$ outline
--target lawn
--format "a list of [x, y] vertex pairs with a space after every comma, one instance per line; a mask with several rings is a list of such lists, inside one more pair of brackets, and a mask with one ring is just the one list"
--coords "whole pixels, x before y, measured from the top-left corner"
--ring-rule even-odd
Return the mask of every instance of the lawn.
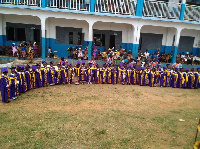
[[[145, 87], [129, 85], [96, 85], [66, 85], [54, 86], [32, 90], [22, 95], [16, 100], [12, 101], [8, 104], [0, 103], [0, 137], [0, 148], [37, 148], [41, 149], [50, 148], [76, 148], [74, 149], [95, 148], [123, 148], [142, 149], [146, 148], [159, 149], [189, 149], [193, 147], [198, 120], [200, 117], [200, 89], [196, 90], [192, 89], [156, 88]], [[178, 121], [182, 119], [186, 121]]]

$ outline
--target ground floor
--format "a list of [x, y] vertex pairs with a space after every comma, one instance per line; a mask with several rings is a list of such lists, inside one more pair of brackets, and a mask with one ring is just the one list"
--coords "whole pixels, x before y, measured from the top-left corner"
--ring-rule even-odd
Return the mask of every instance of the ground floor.
[[152, 25], [142, 24], [138, 27], [138, 25], [122, 23], [106, 22], [97, 21], [92, 23], [82, 20], [73, 19], [69, 19], [50, 17], [43, 19], [35, 16], [25, 15], [20, 15], [0, 14], [0, 46], [10, 46], [14, 43], [18, 43], [20, 41], [30, 41], [31, 43], [36, 42], [37, 44], [42, 46], [42, 58], [45, 58], [47, 55], [47, 50], [50, 45], [53, 51], [57, 51], [59, 57], [63, 56], [68, 58], [69, 52], [68, 48], [75, 48], [76, 46], [84, 48], [88, 47], [88, 58], [91, 59], [92, 47], [95, 45], [99, 51], [105, 51], [109, 48], [113, 48], [116, 50], [122, 48], [132, 52], [134, 58], [135, 56], [136, 58], [139, 48], [143, 53], [147, 48], [150, 54], [152, 54], [159, 48], [160, 52], [169, 53], [172, 51], [174, 54], [174, 61], [176, 57], [176, 54], [184, 52], [185, 53], [187, 52], [195, 54], [200, 55], [200, 31], [192, 29], [185, 29], [183, 26], [181, 29], [173, 27], [168, 27]]

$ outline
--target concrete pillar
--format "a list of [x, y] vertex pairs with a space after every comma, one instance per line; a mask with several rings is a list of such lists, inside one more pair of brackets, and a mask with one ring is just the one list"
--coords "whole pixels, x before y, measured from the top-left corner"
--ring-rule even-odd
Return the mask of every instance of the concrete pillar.
[[143, 8], [144, 0], [137, 0], [136, 11], [136, 16], [142, 17]]
[[175, 38], [174, 47], [173, 52], [172, 63], [175, 63], [176, 61], [176, 59], [178, 48], [180, 38], [180, 34], [182, 29], [178, 28], [177, 27]]
[[89, 22], [88, 35], [88, 60], [91, 60], [91, 58], [92, 50], [91, 52], [92, 48], [93, 36], [93, 26], [94, 22]]
[[133, 58], [136, 58], [138, 53], [139, 44], [140, 36], [140, 31], [142, 26], [135, 26], [134, 28], [133, 35], [133, 39], [132, 50], [132, 54]]
[[0, 14], [0, 46], [3, 46], [4, 45], [3, 36], [3, 16], [4, 15]]
[[180, 15], [179, 19], [183, 21], [184, 19], [185, 7], [186, 5], [185, 4], [186, 0], [182, 0], [181, 8], [180, 13]]
[[46, 17], [42, 17], [40, 18], [41, 20], [41, 39], [42, 43], [41, 41], [42, 45], [42, 59], [46, 59], [46, 36], [45, 32], [46, 28]]

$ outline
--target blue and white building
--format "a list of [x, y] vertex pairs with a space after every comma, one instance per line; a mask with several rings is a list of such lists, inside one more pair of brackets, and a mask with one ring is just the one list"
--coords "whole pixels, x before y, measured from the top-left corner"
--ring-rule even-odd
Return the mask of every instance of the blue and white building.
[[91, 58], [91, 50], [93, 42], [102, 51], [109, 48], [115, 47], [115, 49], [121, 48], [120, 46], [128, 51], [131, 50], [134, 57], [138, 54], [138, 49], [144, 50], [148, 49], [150, 53], [154, 53], [158, 47], [161, 52], [169, 53], [173, 50], [173, 61], [175, 61], [177, 53], [188, 52], [193, 52], [193, 55], [197, 54], [200, 55], [200, 6], [198, 6], [199, 1], [173, 0], [158, 1], [154, 0], [0, 0], [0, 45], [5, 46], [10, 46], [13, 42], [26, 41], [36, 42], [42, 45], [42, 58], [45, 59], [47, 53], [47, 49], [50, 45], [53, 50], [58, 51], [58, 56], [68, 56], [68, 48], [82, 45], [84, 47], [88, 45], [89, 59]]

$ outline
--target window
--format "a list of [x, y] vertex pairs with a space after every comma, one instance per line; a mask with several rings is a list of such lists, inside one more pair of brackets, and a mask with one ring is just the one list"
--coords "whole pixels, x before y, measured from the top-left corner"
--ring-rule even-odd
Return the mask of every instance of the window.
[[96, 46], [105, 46], [105, 34], [94, 34], [94, 42]]
[[101, 38], [102, 46], [105, 46], [105, 34], [102, 34], [102, 40]]
[[26, 41], [25, 30], [25, 28], [17, 28], [17, 40], [20, 41]]
[[73, 32], [69, 32], [69, 44], [73, 44]]
[[14, 27], [7, 27], [6, 29], [7, 41], [12, 40], [10, 41], [14, 41]]
[[94, 34], [94, 42], [96, 46], [101, 46], [101, 34]]
[[82, 33], [78, 33], [78, 41], [77, 45], [81, 45], [82, 43]]

